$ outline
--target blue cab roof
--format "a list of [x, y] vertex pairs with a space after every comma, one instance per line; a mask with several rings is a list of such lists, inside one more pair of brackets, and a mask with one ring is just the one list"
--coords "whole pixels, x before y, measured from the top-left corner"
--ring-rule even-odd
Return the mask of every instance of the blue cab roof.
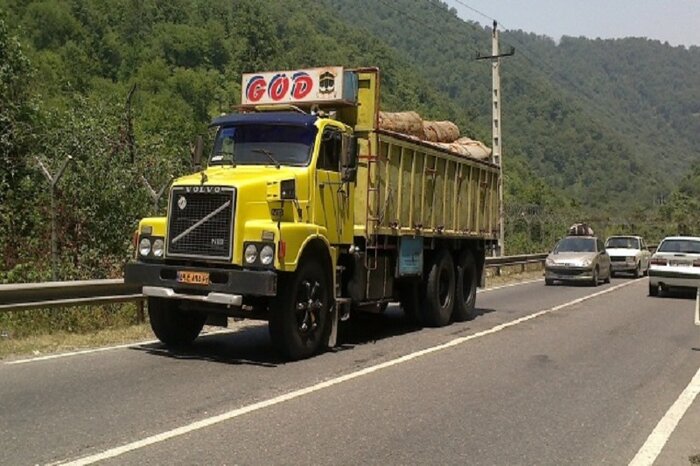
[[315, 115], [311, 115], [295, 112], [261, 112], [257, 113], [235, 113], [223, 115], [213, 119], [210, 126], [226, 126], [244, 124], [292, 125], [297, 126], [313, 126], [318, 117]]

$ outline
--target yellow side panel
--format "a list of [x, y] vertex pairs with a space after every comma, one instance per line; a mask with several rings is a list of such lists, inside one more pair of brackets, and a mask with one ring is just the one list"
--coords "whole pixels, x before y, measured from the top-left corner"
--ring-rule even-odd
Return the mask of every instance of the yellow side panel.
[[497, 194], [498, 168], [494, 165], [446, 152], [393, 135], [373, 132], [361, 141], [361, 157], [355, 196], [355, 235], [367, 237], [374, 234], [391, 235], [405, 235], [498, 238], [498, 203]]

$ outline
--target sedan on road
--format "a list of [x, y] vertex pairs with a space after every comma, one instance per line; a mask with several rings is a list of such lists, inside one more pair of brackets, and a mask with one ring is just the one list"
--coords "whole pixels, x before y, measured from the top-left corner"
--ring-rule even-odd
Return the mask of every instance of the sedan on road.
[[639, 236], [612, 236], [607, 239], [605, 247], [610, 257], [613, 276], [616, 272], [627, 272], [632, 273], [636, 279], [647, 273], [651, 256], [647, 246], [643, 238]]
[[671, 288], [690, 288], [694, 289], [700, 286], [700, 237], [679, 236], [665, 238], [660, 244], [656, 252], [651, 258], [649, 272], [649, 296], [656, 296], [662, 291]]
[[545, 285], [552, 285], [555, 281], [574, 282], [588, 282], [596, 287], [601, 279], [606, 283], [610, 283], [611, 273], [611, 261], [601, 240], [593, 236], [567, 236], [559, 241], [552, 252], [548, 256], [545, 261]]

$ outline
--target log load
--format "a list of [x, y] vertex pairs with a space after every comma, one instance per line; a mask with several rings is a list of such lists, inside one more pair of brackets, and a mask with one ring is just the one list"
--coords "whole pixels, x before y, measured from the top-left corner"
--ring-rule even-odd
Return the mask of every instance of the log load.
[[417, 112], [412, 111], [402, 112], [385, 112], [379, 111], [379, 128], [385, 130], [396, 132], [416, 138], [463, 156], [481, 160], [489, 160], [492, 150], [483, 143], [466, 137], [460, 137], [460, 131], [457, 125], [450, 121], [424, 121]]
[[424, 140], [432, 142], [451, 143], [460, 138], [460, 132], [458, 126], [454, 123], [450, 121], [423, 121], [423, 131], [425, 135]]
[[385, 112], [379, 111], [379, 128], [404, 134], [416, 137], [420, 139], [425, 139], [425, 134], [423, 128], [423, 121], [419, 114], [413, 111], [403, 112]]

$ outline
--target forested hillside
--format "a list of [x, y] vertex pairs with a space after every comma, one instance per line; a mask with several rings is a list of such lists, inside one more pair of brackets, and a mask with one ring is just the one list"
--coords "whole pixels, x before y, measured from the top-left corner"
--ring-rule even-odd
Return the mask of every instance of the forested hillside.
[[[0, 0], [0, 281], [37, 281], [49, 277], [49, 184], [37, 166], [40, 159], [55, 174], [69, 155], [73, 157], [56, 189], [61, 264], [59, 278], [119, 276], [137, 219], [155, 212], [141, 176], [157, 189], [172, 177], [190, 170], [190, 145], [196, 134], [205, 132], [208, 120], [239, 102], [241, 72], [326, 65], [379, 66], [382, 71], [382, 106], [389, 110], [416, 110], [428, 118], [455, 120], [466, 134], [490, 142], [490, 66], [473, 60], [476, 51], [490, 51], [490, 32], [461, 20], [442, 3], [432, 0], [287, 0], [283, 1], [129, 0]], [[670, 221], [689, 205], [683, 196], [697, 196], [692, 190], [669, 194], [683, 175], [690, 187], [697, 176], [688, 163], [699, 156], [698, 72], [700, 52], [643, 41], [594, 41], [567, 39], [557, 46], [551, 40], [522, 33], [507, 33], [503, 41], [525, 49], [503, 62], [503, 111], [507, 202], [517, 220], [508, 224], [508, 241], [514, 250], [542, 249], [558, 232], [559, 224], [592, 212], [619, 212], [619, 206], [647, 214], [652, 200], [663, 194], [675, 204], [651, 212], [661, 221]], [[527, 216], [534, 210], [550, 216], [533, 223]]]
[[[559, 45], [549, 38], [518, 32], [507, 31], [501, 35], [503, 51], [516, 47], [515, 56], [504, 59], [502, 68], [504, 152], [506, 160], [519, 157], [554, 186], [565, 190], [584, 205], [601, 208], [643, 203], [648, 207], [656, 196], [667, 193], [692, 160], [700, 159], [700, 71], [700, 48], [673, 47], [645, 39], [595, 40], [564, 38]], [[491, 53], [490, 31], [459, 19], [454, 12], [438, 1], [386, 0], [325, 0], [347, 23], [361, 27], [403, 53], [416, 69], [440, 91], [471, 112], [482, 125], [488, 125], [490, 91], [489, 62], [475, 61], [476, 52]]]

